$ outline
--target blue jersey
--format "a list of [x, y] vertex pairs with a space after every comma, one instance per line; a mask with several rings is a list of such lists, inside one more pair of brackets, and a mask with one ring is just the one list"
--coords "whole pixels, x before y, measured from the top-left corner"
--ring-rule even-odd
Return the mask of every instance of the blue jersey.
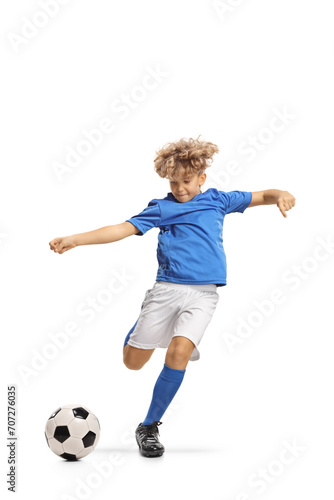
[[159, 227], [157, 257], [159, 265], [156, 280], [188, 284], [208, 284], [212, 283], [221, 286], [226, 285], [226, 257], [223, 245], [223, 223], [225, 215], [234, 212], [243, 213], [250, 203], [252, 198], [252, 193], [244, 191], [232, 191], [228, 192], [220, 191], [214, 188], [203, 191], [187, 202], [179, 202], [170, 191], [164, 199], [152, 199], [146, 208], [140, 213], [127, 220], [141, 231], [137, 235], [141, 236], [154, 227]]

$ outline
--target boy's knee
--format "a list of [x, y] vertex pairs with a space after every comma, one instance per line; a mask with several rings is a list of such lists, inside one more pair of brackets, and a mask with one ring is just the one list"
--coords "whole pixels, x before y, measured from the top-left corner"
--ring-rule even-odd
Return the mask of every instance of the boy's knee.
[[142, 366], [140, 366], [134, 362], [130, 360], [124, 359], [123, 358], [123, 362], [128, 369], [133, 370], [138, 370], [142, 368]]
[[128, 355], [126, 347], [123, 350], [123, 362], [128, 369], [133, 370], [138, 370], [143, 367], [137, 363], [139, 362], [131, 356]]
[[189, 356], [189, 350], [182, 346], [176, 346], [175, 348], [170, 350], [168, 353], [169, 358], [175, 363], [183, 362], [188, 360]]
[[134, 370], [138, 370], [142, 368], [147, 362], [150, 358], [155, 349], [146, 350], [135, 348], [131, 346], [126, 345], [123, 349], [123, 361], [127, 368]]
[[131, 370], [139, 370], [143, 367], [141, 366], [140, 366], [124, 361], [125, 366]]
[[139, 370], [138, 364], [132, 360], [130, 359], [124, 354], [123, 357], [123, 362], [128, 369], [129, 367], [129, 370]]

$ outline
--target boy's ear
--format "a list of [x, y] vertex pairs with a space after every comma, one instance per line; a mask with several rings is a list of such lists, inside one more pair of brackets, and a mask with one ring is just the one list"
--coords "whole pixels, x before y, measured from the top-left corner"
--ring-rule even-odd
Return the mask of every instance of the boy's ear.
[[203, 185], [207, 177], [206, 173], [202, 173], [200, 176], [200, 180], [202, 186]]

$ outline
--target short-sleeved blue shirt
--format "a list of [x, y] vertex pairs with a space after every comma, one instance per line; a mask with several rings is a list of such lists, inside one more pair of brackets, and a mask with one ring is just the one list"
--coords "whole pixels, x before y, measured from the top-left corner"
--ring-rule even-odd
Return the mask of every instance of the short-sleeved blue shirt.
[[159, 265], [156, 280], [188, 284], [207, 284], [211, 283], [221, 286], [226, 285], [226, 257], [223, 245], [223, 222], [226, 214], [237, 212], [243, 213], [250, 203], [252, 198], [252, 193], [244, 191], [232, 191], [228, 192], [220, 191], [214, 188], [203, 191], [187, 202], [179, 202], [170, 191], [164, 199], [152, 199], [144, 210], [140, 213], [127, 220], [141, 231], [137, 235], [141, 236], [154, 227], [159, 227], [157, 257]]

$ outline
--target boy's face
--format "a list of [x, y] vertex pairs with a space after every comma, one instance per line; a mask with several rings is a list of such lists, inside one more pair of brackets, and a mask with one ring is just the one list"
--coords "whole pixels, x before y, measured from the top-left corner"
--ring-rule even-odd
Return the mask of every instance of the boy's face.
[[186, 202], [191, 200], [195, 196], [201, 192], [200, 188], [204, 183], [206, 179], [206, 173], [199, 174], [201, 175], [196, 174], [192, 176], [188, 175], [181, 171], [178, 175], [174, 177], [169, 180], [172, 193], [176, 199], [180, 202]]

